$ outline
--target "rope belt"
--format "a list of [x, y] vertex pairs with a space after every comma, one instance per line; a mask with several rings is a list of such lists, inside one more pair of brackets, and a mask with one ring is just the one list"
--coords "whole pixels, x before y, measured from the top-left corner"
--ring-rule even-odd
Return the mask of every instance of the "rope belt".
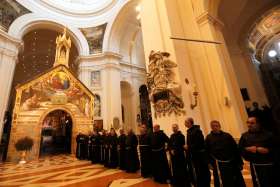
[[263, 164], [252, 163], [253, 165], [258, 166], [273, 166], [274, 164], [273, 163], [269, 163]]
[[220, 163], [228, 163], [232, 162], [233, 159], [229, 160], [220, 160], [215, 157], [216, 156], [211, 155], [211, 157], [215, 160]]
[[164, 149], [162, 146], [161, 148], [157, 149], [152, 149], [153, 152], [158, 152]]

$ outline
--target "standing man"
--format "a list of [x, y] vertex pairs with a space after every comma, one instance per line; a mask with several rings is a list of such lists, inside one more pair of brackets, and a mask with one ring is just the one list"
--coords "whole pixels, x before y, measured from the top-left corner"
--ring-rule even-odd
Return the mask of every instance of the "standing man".
[[187, 146], [185, 146], [185, 147], [187, 151], [187, 160], [189, 164], [192, 175], [192, 181], [196, 187], [210, 187], [211, 177], [210, 172], [208, 166], [208, 158], [207, 153], [205, 147], [204, 137], [202, 132], [199, 126], [194, 124], [194, 122], [193, 118], [187, 118], [185, 122], [185, 126], [188, 128], [187, 133]]
[[125, 146], [126, 140], [126, 136], [124, 130], [125, 129], [120, 129], [120, 135], [118, 139], [118, 143], [119, 155], [119, 166], [121, 170], [126, 170], [126, 152], [125, 148], [126, 144]]
[[100, 136], [95, 128], [94, 130], [90, 140], [91, 142], [91, 160], [93, 164], [100, 163], [101, 157], [100, 159], [101, 153], [100, 140]]
[[222, 187], [220, 186], [229, 187], [246, 187], [241, 171], [243, 167], [243, 162], [241, 157], [239, 153], [238, 147], [235, 141], [232, 136], [228, 133], [222, 131], [221, 126], [219, 121], [213, 120], [210, 124], [212, 130], [210, 134], [207, 135], [205, 142], [206, 146], [206, 150], [207, 150], [210, 157], [210, 163], [213, 168], [214, 182], [215, 187]]
[[139, 171], [139, 161], [137, 149], [138, 144], [138, 140], [136, 135], [134, 133], [132, 129], [129, 129], [128, 132], [126, 139], [126, 160], [127, 164], [126, 171], [131, 173], [135, 173], [138, 169]]
[[90, 130], [88, 133], [88, 137], [87, 135], [88, 139], [87, 137], [88, 141], [88, 145], [87, 158], [89, 160], [91, 160], [92, 156], [92, 145], [91, 141], [92, 133]]
[[101, 164], [105, 164], [105, 145], [106, 147], [105, 143], [106, 135], [106, 131], [104, 129], [101, 131], [100, 140], [100, 144], [101, 148], [99, 149], [101, 149], [100, 158], [100, 162]]
[[140, 131], [139, 142], [140, 152], [141, 170], [141, 176], [145, 178], [150, 177], [152, 174], [152, 165], [151, 158], [152, 154], [151, 149], [151, 135], [149, 135], [147, 131], [147, 127], [144, 123], [143, 125], [141, 125]]
[[110, 143], [109, 141], [110, 137], [110, 133], [107, 131], [105, 131], [105, 136], [103, 137], [104, 139], [103, 138], [104, 151], [103, 155], [104, 155], [103, 159], [104, 159], [103, 163], [105, 167], [109, 167], [110, 159], [110, 149], [109, 151]]
[[109, 160], [108, 164], [109, 168], [117, 168], [118, 166], [118, 138], [116, 132], [114, 128], [111, 128], [110, 131], [110, 133], [108, 137], [109, 153], [108, 151], [109, 155]]
[[185, 145], [185, 136], [179, 130], [179, 128], [177, 124], [173, 124], [172, 127], [173, 133], [170, 138], [169, 145], [169, 149], [171, 157], [171, 161], [172, 165], [171, 167], [172, 179], [172, 183], [174, 187], [191, 187], [190, 181], [187, 179], [189, 179], [187, 169], [187, 164], [186, 160], [184, 147]]
[[87, 136], [83, 134], [79, 133], [76, 138], [77, 146], [76, 153], [76, 157], [81, 160], [83, 160], [87, 159], [88, 153], [88, 136]]
[[152, 157], [153, 169], [153, 177], [155, 181], [163, 184], [168, 182], [166, 181], [170, 179], [170, 173], [166, 152], [166, 148], [165, 150], [166, 145], [169, 141], [169, 139], [165, 133], [161, 130], [159, 125], [154, 125], [153, 132], [151, 140]]
[[244, 159], [250, 162], [250, 166], [254, 187], [274, 187], [279, 186], [274, 181], [275, 179], [274, 174], [280, 171], [274, 171], [273, 154], [274, 148], [273, 137], [272, 133], [266, 131], [261, 128], [259, 123], [256, 117], [250, 117], [247, 121], [248, 131], [242, 134], [239, 143], [240, 150], [242, 155]]

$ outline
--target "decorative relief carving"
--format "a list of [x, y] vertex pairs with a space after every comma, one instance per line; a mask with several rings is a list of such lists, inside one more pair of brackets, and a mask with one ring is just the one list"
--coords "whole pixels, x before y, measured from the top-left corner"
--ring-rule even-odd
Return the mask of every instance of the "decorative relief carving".
[[179, 87], [178, 83], [174, 81], [175, 77], [175, 74], [172, 69], [178, 65], [169, 59], [170, 54], [166, 52], [162, 52], [158, 51], [158, 52], [151, 51], [149, 58], [149, 63], [148, 67], [147, 80], [149, 95], [150, 99], [153, 104], [155, 111], [155, 118], [159, 117], [172, 114], [173, 113], [176, 115], [180, 115], [185, 113], [184, 109], [183, 111], [184, 105], [183, 100], [179, 96]]

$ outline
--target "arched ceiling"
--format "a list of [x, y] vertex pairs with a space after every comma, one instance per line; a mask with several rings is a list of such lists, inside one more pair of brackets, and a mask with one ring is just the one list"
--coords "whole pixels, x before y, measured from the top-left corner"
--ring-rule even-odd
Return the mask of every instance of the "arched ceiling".
[[137, 12], [136, 8], [139, 4], [138, 5], [139, 1], [135, 0], [127, 3], [121, 10], [117, 16], [112, 26], [112, 29], [110, 34], [109, 43], [109, 51], [112, 51], [122, 55], [123, 57], [122, 61], [145, 67], [144, 62], [144, 53], [141, 28], [140, 20], [137, 19], [138, 12]]
[[99, 13], [97, 12], [105, 11], [111, 8], [117, 1], [118, 0], [40, 0], [36, 2], [39, 3], [45, 6], [46, 6], [54, 11], [61, 12], [66, 12], [70, 14], [91, 15]]
[[231, 48], [236, 48], [243, 49], [248, 47], [246, 39], [247, 40], [250, 28], [254, 25], [257, 20], [267, 11], [276, 6], [280, 4], [280, 0], [237, 0], [231, 1], [225, 0], [221, 0], [218, 12], [219, 19], [224, 23], [224, 27], [223, 31], [227, 44]]

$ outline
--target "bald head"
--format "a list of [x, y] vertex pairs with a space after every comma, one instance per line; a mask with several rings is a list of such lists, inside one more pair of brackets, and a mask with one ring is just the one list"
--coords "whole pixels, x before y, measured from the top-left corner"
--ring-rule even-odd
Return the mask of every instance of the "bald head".
[[221, 131], [221, 127], [220, 122], [216, 120], [212, 120], [210, 123], [210, 124], [212, 131], [212, 132], [217, 133], [219, 133]]
[[177, 133], [179, 130], [178, 124], [173, 124], [172, 127], [172, 131], [175, 133]]
[[161, 131], [160, 130], [160, 125], [157, 124], [153, 126], [154, 133], [155, 132]]
[[191, 128], [193, 126], [194, 122], [193, 118], [190, 117], [185, 120], [185, 125], [187, 128]]
[[121, 136], [122, 135], [124, 134], [124, 129], [120, 129], [119, 131]]
[[258, 121], [256, 117], [249, 117], [247, 121], [247, 125], [249, 130], [252, 131], [254, 131], [258, 129], [259, 128], [259, 124]]

